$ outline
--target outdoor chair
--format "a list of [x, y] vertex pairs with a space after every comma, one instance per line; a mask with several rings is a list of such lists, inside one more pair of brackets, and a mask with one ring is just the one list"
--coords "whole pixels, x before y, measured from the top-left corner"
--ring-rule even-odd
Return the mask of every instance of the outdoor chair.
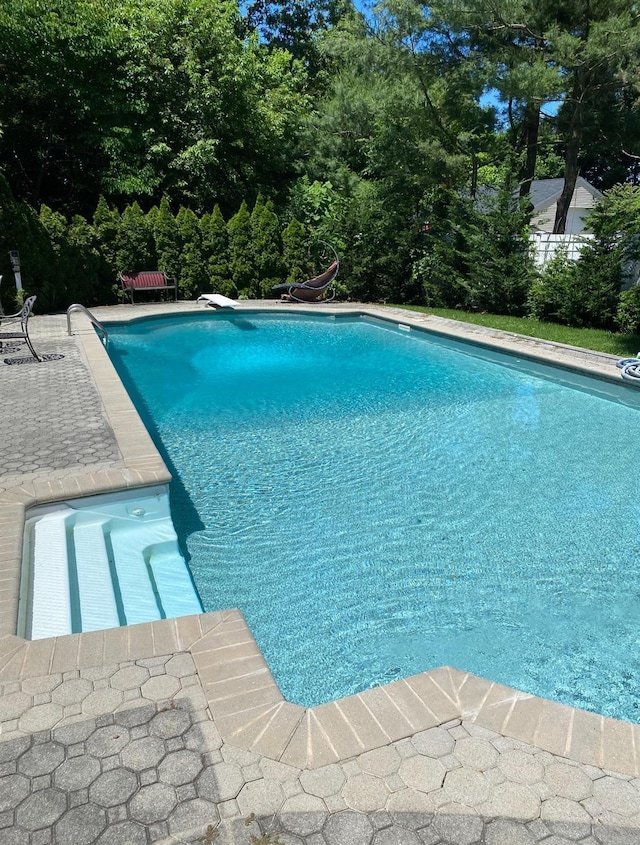
[[308, 303], [315, 302], [331, 302], [335, 297], [335, 290], [331, 286], [338, 274], [340, 263], [336, 250], [327, 241], [319, 240], [318, 243], [324, 246], [333, 257], [333, 261], [325, 271], [318, 275], [303, 282], [297, 283], [284, 283], [273, 286], [271, 290], [287, 290], [281, 296], [282, 300]]
[[0, 320], [0, 354], [3, 350], [5, 341], [11, 341], [20, 343], [25, 342], [33, 356], [37, 361], [41, 360], [34, 348], [29, 337], [28, 330], [28, 320], [32, 313], [32, 309], [37, 297], [35, 295], [27, 298], [24, 303], [22, 309], [14, 314], [8, 315], [3, 315]]

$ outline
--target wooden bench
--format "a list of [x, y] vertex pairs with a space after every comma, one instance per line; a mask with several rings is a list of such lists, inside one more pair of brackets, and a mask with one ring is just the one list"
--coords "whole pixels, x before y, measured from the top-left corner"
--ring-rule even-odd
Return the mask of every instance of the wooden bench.
[[155, 290], [174, 290], [174, 297], [177, 302], [177, 281], [175, 277], [168, 276], [162, 271], [141, 271], [134, 273], [120, 273], [120, 279], [123, 291], [128, 292], [131, 298], [132, 304], [134, 304], [134, 291]]

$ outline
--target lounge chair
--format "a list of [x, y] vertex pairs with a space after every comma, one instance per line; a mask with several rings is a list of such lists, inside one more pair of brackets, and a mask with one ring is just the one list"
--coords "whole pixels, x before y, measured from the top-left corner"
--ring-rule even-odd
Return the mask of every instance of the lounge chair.
[[323, 245], [328, 247], [334, 255], [334, 261], [324, 272], [317, 276], [300, 283], [294, 284], [285, 283], [273, 286], [272, 290], [285, 290], [288, 291], [280, 296], [282, 300], [308, 303], [313, 302], [331, 302], [335, 297], [335, 290], [330, 288], [338, 273], [340, 264], [338, 256], [333, 247], [322, 240]]
[[204, 301], [207, 305], [218, 308], [226, 308], [235, 309], [238, 303], [234, 300], [221, 294], [203, 294], [195, 301], [197, 302]]
[[[21, 310], [11, 315], [3, 315], [0, 324], [0, 353], [2, 352], [5, 341], [12, 341], [25, 342], [34, 357], [37, 361], [41, 360], [34, 348], [29, 337], [28, 330], [28, 320], [32, 313], [33, 306], [37, 298], [34, 294], [26, 299]], [[19, 323], [20, 330], [16, 329]]]

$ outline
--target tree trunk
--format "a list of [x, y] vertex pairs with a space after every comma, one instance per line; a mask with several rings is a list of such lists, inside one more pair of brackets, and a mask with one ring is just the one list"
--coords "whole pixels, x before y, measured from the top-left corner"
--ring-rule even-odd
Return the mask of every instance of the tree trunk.
[[519, 175], [520, 187], [519, 195], [522, 198], [530, 194], [531, 184], [534, 179], [537, 156], [539, 128], [540, 126], [540, 105], [536, 104], [528, 103], [525, 110], [523, 132], [523, 141], [526, 148], [526, 157], [524, 165]]
[[571, 122], [570, 135], [565, 154], [564, 188], [557, 202], [556, 218], [554, 223], [553, 234], [565, 234], [566, 222], [578, 175], [578, 157], [584, 124], [584, 106], [581, 92], [577, 97], [575, 107]]

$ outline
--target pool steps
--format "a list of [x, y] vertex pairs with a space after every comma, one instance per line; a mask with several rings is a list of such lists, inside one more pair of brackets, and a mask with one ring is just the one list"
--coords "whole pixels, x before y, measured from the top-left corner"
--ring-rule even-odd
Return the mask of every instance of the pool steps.
[[18, 627], [20, 634], [31, 640], [133, 624], [202, 612], [202, 608], [183, 557], [180, 553], [176, 534], [171, 520], [167, 491], [160, 486], [147, 495], [124, 499], [112, 495], [83, 499], [37, 509], [27, 514]]

